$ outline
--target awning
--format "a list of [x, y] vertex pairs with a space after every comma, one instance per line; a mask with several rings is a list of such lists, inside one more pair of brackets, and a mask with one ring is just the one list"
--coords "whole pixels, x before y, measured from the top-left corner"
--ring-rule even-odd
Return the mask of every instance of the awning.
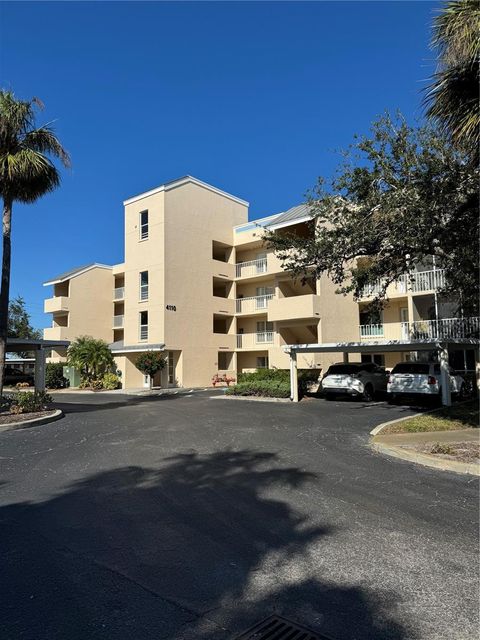
[[455, 347], [464, 348], [480, 346], [480, 340], [471, 338], [447, 338], [443, 339], [435, 338], [431, 339], [413, 340], [384, 340], [353, 342], [323, 343], [317, 344], [306, 344], [284, 345], [283, 350], [288, 353], [292, 352], [301, 353], [327, 353], [331, 352], [360, 353], [397, 352], [410, 351], [431, 350]]
[[124, 345], [123, 341], [117, 341], [109, 345], [110, 349], [113, 354], [136, 353], [140, 353], [148, 351], [165, 351], [165, 343], [147, 344]]

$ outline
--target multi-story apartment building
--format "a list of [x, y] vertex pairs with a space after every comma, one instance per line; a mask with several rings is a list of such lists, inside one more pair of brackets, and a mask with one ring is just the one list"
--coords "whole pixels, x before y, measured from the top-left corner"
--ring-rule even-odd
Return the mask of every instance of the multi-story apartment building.
[[[45, 312], [52, 313], [53, 326], [45, 331], [45, 338], [72, 340], [80, 335], [89, 335], [109, 341], [125, 388], [137, 388], [149, 384], [134, 365], [139, 352], [153, 350], [164, 351], [169, 363], [153, 383], [165, 386], [205, 386], [218, 373], [236, 374], [262, 367], [289, 368], [289, 358], [283, 347], [290, 344], [349, 342], [377, 339], [401, 339], [414, 333], [447, 330], [453, 321], [437, 319], [448, 312], [448, 306], [438, 304], [435, 293], [443, 276], [442, 271], [427, 267], [389, 288], [390, 301], [383, 314], [373, 322], [364, 314], [364, 308], [374, 291], [367, 291], [360, 304], [335, 292], [336, 286], [326, 277], [308, 279], [303, 284], [284, 271], [274, 253], [264, 246], [262, 228], [267, 226], [279, 233], [286, 229], [300, 234], [307, 233], [309, 216], [305, 205], [253, 222], [248, 222], [248, 202], [188, 176], [125, 200], [125, 262], [114, 266], [92, 264], [72, 270], [44, 283], [53, 286], [53, 297], [45, 301]], [[299, 355], [298, 368], [324, 368], [338, 359], [338, 354], [314, 353]], [[382, 354], [380, 346], [378, 353], [354, 356], [374, 359], [388, 366], [410, 357], [409, 353]], [[58, 360], [66, 355], [60, 352], [52, 355]]]

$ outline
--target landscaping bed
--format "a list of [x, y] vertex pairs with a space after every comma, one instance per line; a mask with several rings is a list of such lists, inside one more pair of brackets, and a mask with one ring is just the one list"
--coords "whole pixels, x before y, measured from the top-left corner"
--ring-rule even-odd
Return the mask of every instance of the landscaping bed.
[[[236, 396], [247, 396], [273, 398], [290, 398], [290, 372], [287, 370], [275, 369], [260, 369], [251, 373], [242, 373], [238, 375], [238, 383], [228, 388], [225, 394]], [[307, 391], [309, 386], [317, 382], [320, 372], [317, 368], [310, 370], [298, 370], [298, 377], [299, 396], [302, 397]]]
[[49, 409], [45, 410], [18, 414], [14, 414], [7, 412], [0, 412], [0, 426], [18, 423], [41, 418], [46, 418], [52, 416], [58, 412], [53, 409]]
[[382, 434], [408, 433], [461, 430], [479, 427], [479, 407], [477, 399], [449, 407], [444, 407], [440, 409], [421, 415], [387, 426], [382, 430]]
[[480, 443], [476, 442], [454, 442], [452, 443], [430, 443], [403, 445], [400, 448], [407, 450], [414, 451], [430, 456], [437, 459], [450, 460], [472, 464], [480, 464]]

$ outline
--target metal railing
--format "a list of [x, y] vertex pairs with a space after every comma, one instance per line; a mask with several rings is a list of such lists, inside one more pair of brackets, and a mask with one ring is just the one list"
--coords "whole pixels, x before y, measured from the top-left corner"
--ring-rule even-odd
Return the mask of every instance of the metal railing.
[[113, 317], [113, 327], [116, 328], [122, 328], [124, 325], [124, 315], [117, 315]]
[[437, 339], [474, 338], [479, 340], [480, 334], [480, 317], [472, 317], [468, 318], [452, 318], [433, 320], [419, 320], [411, 322], [405, 322], [363, 325], [359, 326], [360, 339], [383, 338], [391, 340], [412, 340]]
[[124, 287], [118, 287], [114, 289], [114, 300], [119, 300], [124, 299], [125, 289]]
[[140, 340], [147, 340], [148, 338], [148, 325], [140, 325], [140, 327], [139, 336]]
[[238, 263], [235, 265], [236, 271], [236, 278], [245, 277], [249, 277], [261, 274], [267, 272], [267, 257], [254, 260]]
[[238, 334], [236, 336], [236, 349], [253, 349], [263, 345], [270, 345], [274, 343], [275, 332], [271, 331], [267, 331], [263, 332], [250, 333]]
[[436, 270], [422, 271], [416, 271], [402, 277], [398, 284], [403, 285], [404, 288], [414, 292], [420, 292], [440, 289], [445, 286], [445, 269], [434, 269]]
[[243, 313], [250, 313], [258, 311], [267, 310], [269, 301], [276, 296], [272, 293], [273, 294], [266, 294], [258, 296], [239, 298], [235, 300], [235, 312], [240, 314]]
[[[393, 291], [399, 293], [407, 293], [408, 290], [414, 293], [437, 290], [445, 286], [445, 269], [436, 269], [425, 271], [414, 271], [409, 274], [404, 275], [396, 282], [388, 286], [393, 287]], [[380, 279], [373, 283], [366, 286], [362, 289], [361, 296], [363, 298], [373, 297], [379, 294], [383, 287], [385, 281]]]

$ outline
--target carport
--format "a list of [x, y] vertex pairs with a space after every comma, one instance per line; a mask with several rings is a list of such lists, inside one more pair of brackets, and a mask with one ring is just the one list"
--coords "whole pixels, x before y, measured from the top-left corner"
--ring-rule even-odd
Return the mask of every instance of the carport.
[[454, 348], [466, 349], [472, 347], [477, 351], [480, 344], [480, 340], [469, 338], [452, 338], [439, 340], [434, 339], [410, 340], [374, 341], [315, 344], [287, 345], [282, 349], [290, 355], [290, 399], [295, 402], [299, 402], [298, 391], [297, 353], [325, 353], [342, 352], [344, 362], [349, 362], [349, 354], [357, 353], [361, 354], [414, 351], [438, 351], [440, 364], [442, 393], [442, 405], [451, 406], [451, 398], [450, 387], [448, 383], [449, 351]]
[[34, 371], [35, 387], [37, 391], [45, 391], [45, 368], [47, 352], [61, 348], [67, 348], [71, 342], [63, 340], [28, 339], [18, 338], [7, 338], [6, 351], [8, 353], [33, 352], [35, 361], [34, 365], [35, 367]]

